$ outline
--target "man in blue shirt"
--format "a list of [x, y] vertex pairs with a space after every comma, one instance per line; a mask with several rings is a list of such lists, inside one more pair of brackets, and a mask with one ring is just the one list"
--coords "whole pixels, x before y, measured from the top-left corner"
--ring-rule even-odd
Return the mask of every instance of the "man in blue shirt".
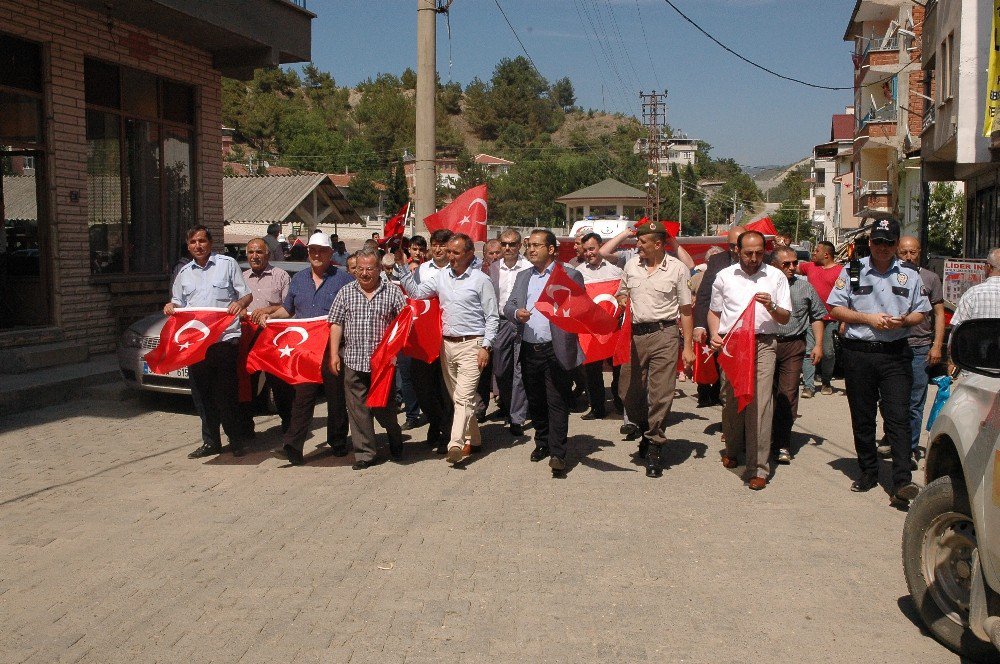
[[881, 219], [875, 222], [870, 235], [871, 256], [853, 262], [843, 269], [827, 301], [832, 318], [846, 323], [846, 332], [841, 342], [846, 389], [861, 477], [852, 484], [851, 491], [865, 492], [878, 485], [878, 461], [875, 437], [877, 407], [881, 404], [886, 438], [892, 449], [892, 502], [907, 505], [920, 490], [911, 480], [911, 460], [909, 403], [913, 377], [911, 366], [912, 354], [907, 339], [913, 326], [920, 324], [931, 307], [927, 297], [923, 295], [920, 273], [903, 265], [896, 256], [900, 226], [894, 219]]
[[[282, 438], [283, 446], [274, 456], [288, 460], [291, 465], [300, 465], [304, 463], [303, 453], [304, 443], [310, 429], [317, 398], [321, 389], [325, 392], [328, 406], [327, 441], [336, 456], [347, 456], [348, 420], [347, 416], [343, 375], [334, 375], [329, 369], [329, 358], [325, 357], [322, 366], [323, 385], [308, 383], [295, 385], [289, 426]], [[328, 316], [334, 299], [342, 287], [354, 280], [344, 269], [332, 263], [333, 249], [328, 236], [320, 231], [310, 237], [307, 249], [311, 269], [298, 272], [291, 280], [285, 300], [280, 308], [269, 315], [259, 316], [262, 323], [269, 317], [303, 319]]]
[[252, 434], [252, 427], [248, 428], [240, 417], [236, 366], [240, 333], [239, 318], [253, 298], [236, 261], [230, 257], [211, 252], [213, 243], [211, 233], [205, 226], [197, 225], [187, 230], [187, 249], [193, 259], [179, 270], [173, 282], [171, 301], [162, 309], [165, 315], [172, 316], [176, 308], [199, 307], [223, 307], [238, 318], [225, 330], [220, 340], [208, 348], [205, 359], [189, 367], [189, 376], [194, 404], [202, 422], [202, 445], [189, 454], [189, 458], [200, 458], [221, 453], [220, 422], [228, 437], [234, 457], [245, 454], [245, 444]]

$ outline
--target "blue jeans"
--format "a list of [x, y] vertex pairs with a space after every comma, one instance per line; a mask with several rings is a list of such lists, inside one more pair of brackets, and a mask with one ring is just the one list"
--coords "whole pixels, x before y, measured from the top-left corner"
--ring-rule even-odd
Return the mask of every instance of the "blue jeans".
[[928, 380], [926, 371], [927, 361], [930, 345], [912, 346], [913, 356], [911, 363], [913, 378], [913, 383], [910, 395], [910, 403], [909, 408], [911, 423], [911, 449], [916, 450], [919, 443], [922, 426], [924, 408], [928, 391]]
[[[832, 321], [824, 321], [823, 348], [824, 355], [820, 365], [822, 385], [829, 385], [832, 379], [836, 357], [835, 353], [833, 336], [839, 322]], [[811, 353], [815, 344], [815, 339], [811, 324], [807, 327], [806, 344], [806, 353], [802, 367], [803, 383], [803, 388], [808, 390], [815, 391], [815, 381], [816, 369], [811, 359]]]
[[417, 401], [416, 393], [410, 375], [411, 358], [401, 353], [397, 355], [396, 374], [396, 384], [402, 398], [406, 419], [416, 421], [420, 415], [420, 410]]

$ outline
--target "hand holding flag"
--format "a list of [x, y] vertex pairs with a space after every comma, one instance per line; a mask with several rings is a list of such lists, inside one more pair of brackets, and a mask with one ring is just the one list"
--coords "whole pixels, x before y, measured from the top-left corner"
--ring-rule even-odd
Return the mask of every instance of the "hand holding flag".
[[169, 316], [162, 329], [158, 346], [147, 353], [143, 358], [153, 373], [164, 374], [203, 361], [209, 347], [218, 341], [235, 318], [226, 308], [173, 308], [174, 313]]
[[717, 355], [719, 365], [732, 385], [738, 406], [738, 411], [742, 411], [754, 399], [756, 387], [756, 335], [755, 330], [756, 300], [752, 298], [739, 318], [724, 338]]
[[569, 277], [561, 263], [556, 262], [541, 294], [535, 304], [535, 309], [551, 321], [554, 325], [567, 332], [576, 334], [585, 333], [600, 335], [613, 334], [618, 328], [617, 319], [610, 314], [592, 299], [585, 288]]

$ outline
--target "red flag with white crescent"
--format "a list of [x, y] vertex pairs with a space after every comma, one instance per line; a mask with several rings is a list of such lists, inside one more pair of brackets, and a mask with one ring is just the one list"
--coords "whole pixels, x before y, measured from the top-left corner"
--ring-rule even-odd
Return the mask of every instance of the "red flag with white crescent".
[[754, 399], [756, 378], [756, 335], [755, 331], [756, 299], [751, 300], [732, 328], [725, 335], [723, 344], [717, 352], [718, 364], [732, 385], [738, 406], [738, 411], [742, 411]]
[[424, 222], [429, 232], [441, 229], [447, 229], [457, 233], [464, 233], [470, 236], [473, 241], [487, 241], [488, 200], [487, 185], [483, 184], [472, 188], [462, 193], [451, 203], [444, 208], [426, 217]]
[[158, 346], [147, 353], [143, 358], [153, 373], [163, 374], [198, 363], [203, 360], [209, 347], [218, 341], [235, 318], [225, 308], [178, 308], [173, 315], [169, 316], [162, 329]]
[[273, 374], [290, 384], [322, 383], [322, 365], [329, 340], [330, 326], [325, 316], [306, 319], [269, 319], [258, 335], [247, 357], [245, 366], [248, 372], [263, 371]]
[[366, 405], [372, 408], [385, 408], [395, 387], [394, 379], [397, 356], [406, 343], [413, 321], [413, 311], [408, 307], [403, 309], [394, 322], [388, 327], [379, 343], [376, 347], [371, 358], [371, 380]]
[[[585, 356], [585, 363], [590, 363], [612, 357], [617, 343], [620, 329], [608, 334], [598, 335], [587, 333], [578, 334], [578, 340]], [[621, 279], [615, 279], [599, 282], [589, 282], [585, 284], [586, 292], [596, 304], [603, 309], [617, 321], [620, 307], [615, 296], [620, 286]]]
[[586, 289], [571, 278], [559, 262], [556, 262], [541, 294], [533, 307], [559, 328], [569, 333], [612, 334], [618, 329], [617, 319], [613, 318], [607, 311], [593, 301], [588, 294]]
[[619, 366], [630, 363], [631, 359], [632, 321], [631, 305], [630, 300], [625, 303], [625, 313], [621, 328], [617, 333], [616, 337], [614, 353], [612, 357], [612, 362], [614, 366]]
[[693, 378], [696, 383], [700, 385], [711, 385], [717, 382], [719, 378], [718, 367], [716, 363], [715, 355], [712, 351], [710, 346], [695, 342], [694, 347], [696, 358], [693, 370]]
[[442, 340], [442, 314], [438, 298], [431, 298], [422, 300], [408, 299], [408, 309], [411, 313], [412, 317], [411, 327], [405, 344], [402, 350], [403, 354], [427, 363], [432, 363], [439, 357]]
[[406, 220], [410, 205], [408, 202], [400, 209], [398, 213], [386, 221], [382, 237], [377, 240], [379, 246], [383, 246], [393, 239], [404, 236]]

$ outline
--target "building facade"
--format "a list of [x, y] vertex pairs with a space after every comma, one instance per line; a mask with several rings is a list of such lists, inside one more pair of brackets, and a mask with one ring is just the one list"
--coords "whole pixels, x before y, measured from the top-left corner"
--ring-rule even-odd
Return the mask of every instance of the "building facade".
[[[94, 0], [0, 0], [0, 159], [5, 177], [0, 194], [0, 212], [16, 206], [33, 219], [13, 219], [4, 212], [0, 249], [0, 349], [40, 343], [76, 343], [92, 354], [113, 351], [118, 332], [129, 320], [153, 311], [165, 301], [170, 270], [183, 252], [184, 230], [194, 224], [206, 224], [222, 242], [221, 76], [249, 78], [254, 68], [310, 59], [312, 14], [305, 10], [303, 1], [250, 0], [236, 13], [230, 5], [189, 0], [140, 0], [110, 4]], [[16, 177], [32, 179], [32, 187], [8, 185]], [[30, 173], [22, 164], [30, 159]]]
[[[664, 137], [660, 138], [658, 165], [658, 173], [662, 176], [667, 176], [671, 174], [672, 166], [682, 169], [689, 165], [693, 167], [696, 161], [699, 140], [685, 137]], [[635, 154], [647, 155], [648, 150], [648, 138], [638, 138], [635, 143], [633, 149]]]
[[855, 123], [852, 107], [847, 107], [844, 113], [832, 116], [829, 142], [814, 146], [809, 183], [810, 187], [809, 209], [813, 226], [818, 229], [820, 238], [836, 243], [843, 241], [846, 233], [858, 228], [859, 220], [854, 214], [853, 191], [853, 150]]

